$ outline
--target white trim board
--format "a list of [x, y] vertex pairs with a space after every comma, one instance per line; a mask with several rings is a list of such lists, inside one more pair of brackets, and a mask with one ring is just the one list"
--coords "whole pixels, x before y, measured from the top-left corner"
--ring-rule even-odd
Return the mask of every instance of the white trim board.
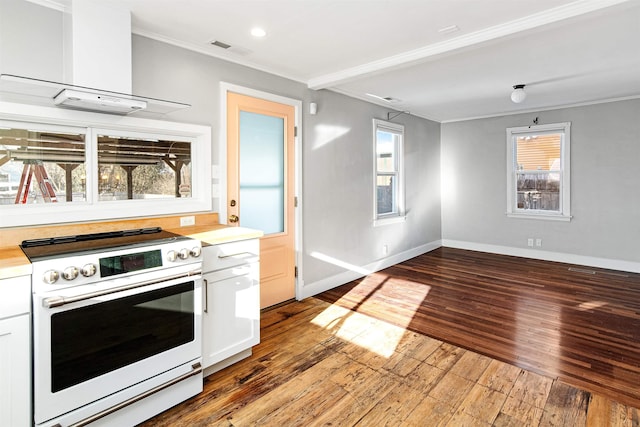
[[[593, 257], [571, 254], [519, 248], [462, 241], [445, 239], [431, 242], [384, 259], [363, 266], [361, 270], [368, 270], [371, 274], [441, 247], [446, 247], [513, 256], [579, 265], [636, 273], [640, 273], [640, 263], [629, 261]], [[305, 299], [358, 279], [365, 276], [361, 273], [349, 270], [306, 285], [301, 286], [300, 291], [296, 297], [299, 301]]]
[[[296, 296], [297, 300], [302, 300], [366, 276], [360, 272], [348, 270], [341, 273], [302, 286]], [[408, 250], [363, 266], [359, 268], [360, 271], [365, 270], [371, 274], [436, 249], [442, 246], [441, 241], [437, 240]]]
[[579, 255], [566, 253], [545, 251], [533, 249], [518, 248], [505, 246], [462, 241], [446, 239], [442, 239], [442, 246], [446, 247], [469, 250], [535, 259], [601, 268], [629, 272], [636, 273], [640, 273], [640, 263], [631, 261], [620, 260]]

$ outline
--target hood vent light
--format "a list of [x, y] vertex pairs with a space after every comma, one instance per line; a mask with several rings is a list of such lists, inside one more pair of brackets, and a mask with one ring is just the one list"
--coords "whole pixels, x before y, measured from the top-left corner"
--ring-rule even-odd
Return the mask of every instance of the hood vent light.
[[69, 89], [64, 89], [59, 94], [54, 97], [54, 103], [57, 105], [76, 109], [93, 110], [117, 114], [127, 114], [147, 108], [147, 102], [143, 101], [108, 95], [85, 92]]

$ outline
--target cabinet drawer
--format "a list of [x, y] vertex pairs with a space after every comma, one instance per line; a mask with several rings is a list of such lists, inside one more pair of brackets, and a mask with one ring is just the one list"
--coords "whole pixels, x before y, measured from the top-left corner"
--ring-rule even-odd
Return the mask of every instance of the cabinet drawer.
[[259, 261], [259, 239], [246, 240], [203, 247], [203, 272], [209, 272]]
[[13, 278], [5, 279], [0, 280], [0, 318], [9, 317], [25, 313], [30, 313], [31, 301], [31, 276], [22, 276]]

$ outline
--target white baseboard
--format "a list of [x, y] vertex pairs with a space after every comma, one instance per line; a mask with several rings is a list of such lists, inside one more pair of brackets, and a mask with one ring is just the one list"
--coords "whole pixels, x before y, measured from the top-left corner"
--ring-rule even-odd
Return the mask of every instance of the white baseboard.
[[438, 248], [443, 245], [441, 241], [437, 240], [380, 260], [358, 268], [359, 271], [354, 271], [348, 270], [342, 273], [311, 283], [306, 283], [301, 287], [296, 298], [300, 300], [310, 297], [366, 276], [363, 271], [373, 273], [389, 267]]
[[485, 244], [455, 240], [443, 239], [442, 246], [447, 247], [507, 255], [536, 259], [602, 268], [636, 273], [640, 273], [640, 263], [637, 262], [595, 257], [564, 253], [522, 248]]

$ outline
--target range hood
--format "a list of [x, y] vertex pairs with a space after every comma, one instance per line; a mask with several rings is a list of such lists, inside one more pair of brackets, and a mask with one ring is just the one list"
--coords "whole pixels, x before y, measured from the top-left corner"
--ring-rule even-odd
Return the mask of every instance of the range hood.
[[188, 104], [159, 99], [97, 89], [83, 86], [79, 86], [8, 74], [0, 74], [0, 100], [46, 106], [55, 106], [72, 109], [94, 111], [105, 113], [124, 115], [138, 112], [149, 113], [150, 115], [165, 114], [190, 107]]
[[188, 104], [141, 96], [132, 95], [131, 19], [129, 10], [106, 2], [102, 3], [88, 0], [70, 0], [71, 8], [62, 13], [64, 36], [61, 40], [63, 51], [62, 63], [63, 69], [62, 82], [53, 81], [19, 75], [11, 72], [0, 74], [0, 100], [4, 101], [102, 112], [123, 115], [135, 113], [145, 115], [165, 114], [191, 106]]

